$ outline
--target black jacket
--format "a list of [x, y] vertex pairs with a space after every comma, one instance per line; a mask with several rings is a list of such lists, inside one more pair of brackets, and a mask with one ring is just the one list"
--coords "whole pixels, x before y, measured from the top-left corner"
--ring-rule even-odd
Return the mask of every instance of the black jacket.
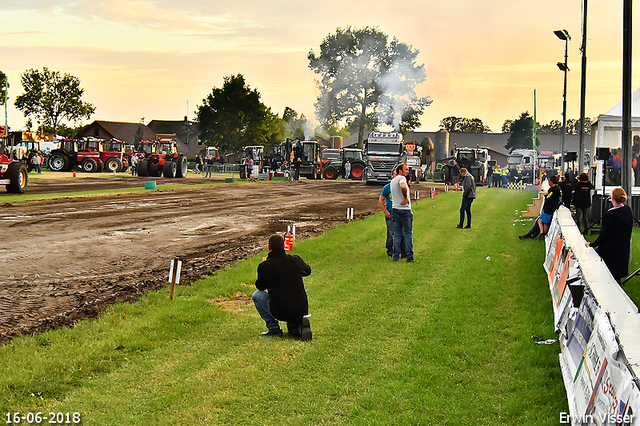
[[594, 185], [588, 181], [583, 182], [578, 180], [572, 186], [573, 190], [575, 191], [572, 204], [577, 208], [585, 209], [591, 206], [592, 203], [591, 190], [594, 189]]
[[269, 293], [271, 313], [275, 318], [281, 321], [300, 323], [303, 316], [308, 314], [308, 301], [304, 286], [302, 277], [310, 275], [311, 269], [299, 256], [286, 254], [285, 250], [275, 250], [270, 252], [267, 259], [258, 266], [258, 277], [255, 284], [258, 290], [265, 290]]
[[605, 213], [602, 219], [602, 226], [601, 231], [598, 237], [590, 246], [596, 248], [596, 251], [604, 261], [614, 278], [618, 280], [628, 275], [628, 269], [631, 237], [633, 225], [633, 213], [631, 209], [627, 204], [617, 208], [612, 208]]

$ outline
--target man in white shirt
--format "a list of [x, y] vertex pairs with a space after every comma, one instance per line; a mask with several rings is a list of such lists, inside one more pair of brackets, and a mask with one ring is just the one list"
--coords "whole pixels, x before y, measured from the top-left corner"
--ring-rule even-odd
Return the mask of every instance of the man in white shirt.
[[404, 235], [404, 251], [406, 252], [407, 262], [414, 262], [412, 231], [413, 214], [411, 209], [410, 194], [409, 188], [406, 177], [409, 173], [409, 168], [407, 164], [399, 164], [396, 169], [397, 176], [391, 180], [392, 214], [394, 229], [393, 261], [398, 261], [401, 253], [402, 238]]

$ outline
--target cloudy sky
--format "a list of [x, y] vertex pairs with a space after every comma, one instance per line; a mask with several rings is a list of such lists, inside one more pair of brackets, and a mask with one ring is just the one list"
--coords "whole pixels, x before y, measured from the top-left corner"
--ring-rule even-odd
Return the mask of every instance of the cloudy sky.
[[[583, 0], [447, 0], [295, 1], [145, 0], [1, 0], [0, 69], [9, 76], [11, 104], [22, 91], [19, 75], [27, 69], [44, 67], [79, 77], [86, 94], [83, 99], [97, 107], [93, 119], [123, 121], [194, 118], [194, 110], [214, 87], [222, 87], [223, 77], [242, 73], [250, 87], [258, 89], [264, 103], [280, 116], [286, 105], [314, 120], [314, 103], [318, 95], [313, 74], [308, 67], [307, 52], [318, 51], [323, 38], [340, 27], [374, 26], [421, 51], [417, 62], [425, 64], [426, 81], [417, 88], [418, 95], [431, 97], [433, 103], [422, 116], [421, 130], [436, 131], [441, 119], [448, 116], [479, 118], [494, 131], [500, 131], [504, 119], [516, 119], [522, 111], [533, 111], [533, 91], [537, 89], [539, 123], [561, 118], [563, 74], [555, 65], [564, 59], [564, 44], [552, 31], [566, 28], [573, 39], [569, 43], [568, 118], [579, 118], [581, 14]], [[622, 1], [590, 0], [588, 28], [587, 116], [596, 117], [621, 101], [622, 53]], [[9, 126], [18, 130], [27, 121], [20, 112], [9, 107]], [[634, 62], [633, 88], [640, 84], [640, 60]], [[640, 50], [640, 28], [635, 27], [634, 52]], [[639, 22], [640, 12], [634, 12], [634, 22]]]

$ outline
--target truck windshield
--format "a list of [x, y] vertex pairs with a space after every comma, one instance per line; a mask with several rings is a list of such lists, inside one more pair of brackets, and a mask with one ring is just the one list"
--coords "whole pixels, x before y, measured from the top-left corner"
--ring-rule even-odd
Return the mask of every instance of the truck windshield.
[[458, 154], [459, 160], [470, 162], [474, 162], [475, 160], [475, 156], [474, 152], [469, 152], [471, 151], [466, 152], [464, 151], [460, 151]]
[[322, 158], [326, 160], [339, 160], [341, 159], [341, 155], [340, 152], [332, 151], [324, 151], [322, 154]]
[[520, 165], [522, 162], [523, 155], [512, 155], [507, 158], [507, 165]]
[[367, 150], [368, 154], [384, 154], [393, 155], [400, 154], [401, 145], [397, 143], [367, 143]]

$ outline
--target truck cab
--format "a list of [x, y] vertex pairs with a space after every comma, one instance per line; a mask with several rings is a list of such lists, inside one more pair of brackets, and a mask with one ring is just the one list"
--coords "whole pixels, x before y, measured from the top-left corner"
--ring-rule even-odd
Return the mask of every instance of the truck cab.
[[374, 131], [369, 133], [368, 138], [364, 143], [365, 175], [366, 183], [369, 184], [377, 183], [384, 184], [390, 181], [392, 172], [396, 166], [407, 161], [407, 153], [401, 132], [386, 132]]

